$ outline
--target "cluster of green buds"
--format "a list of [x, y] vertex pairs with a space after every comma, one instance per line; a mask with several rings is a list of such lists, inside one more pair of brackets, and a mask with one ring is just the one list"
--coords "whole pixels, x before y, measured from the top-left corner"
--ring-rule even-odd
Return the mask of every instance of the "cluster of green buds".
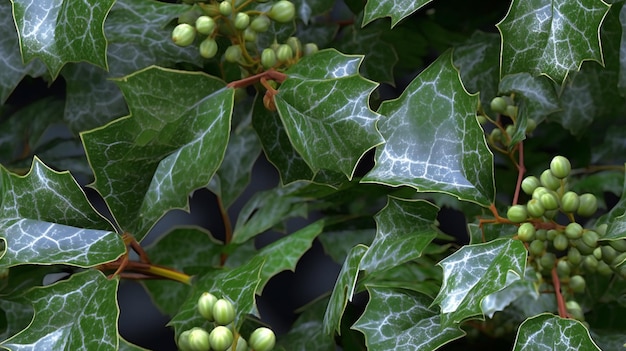
[[[493, 111], [503, 116], [509, 117], [513, 123], [503, 128], [494, 128], [489, 135], [488, 139], [492, 145], [501, 144], [505, 146], [509, 146], [511, 138], [516, 129], [518, 110], [518, 106], [515, 105], [513, 96], [500, 96], [495, 98], [490, 102], [490, 106]], [[530, 134], [536, 129], [537, 125], [536, 121], [528, 117], [525, 129], [525, 134]], [[486, 118], [483, 116], [479, 116], [481, 123], [486, 122]]]
[[195, 327], [182, 332], [177, 339], [178, 350], [185, 351], [268, 351], [273, 349], [276, 342], [276, 338], [274, 333], [270, 328], [260, 327], [254, 330], [250, 335], [248, 341], [238, 333], [233, 324], [236, 314], [235, 306], [226, 298], [219, 299], [214, 295], [209, 292], [204, 292], [199, 298], [197, 302], [197, 309], [199, 314], [205, 319], [212, 324], [212, 328], [209, 330], [199, 327]]
[[262, 65], [264, 69], [287, 67], [306, 54], [310, 54], [318, 50], [316, 44], [307, 44], [303, 47], [298, 39], [294, 37], [289, 39], [286, 43], [273, 45], [271, 49], [261, 49], [257, 47], [257, 38], [259, 34], [267, 32], [272, 28], [272, 21], [281, 24], [294, 22], [296, 11], [295, 5], [290, 0], [278, 0], [269, 5], [264, 5], [265, 11], [261, 11], [250, 3], [264, 3], [269, 0], [244, 1], [240, 0], [211, 0], [205, 2], [197, 1], [191, 9], [179, 16], [179, 23], [172, 32], [172, 39], [175, 44], [181, 46], [188, 46], [198, 42], [199, 53], [203, 57], [209, 59], [216, 57], [219, 51], [218, 42], [218, 37], [225, 37], [230, 44], [222, 48], [224, 61], [239, 64], [253, 72], [259, 71]]
[[[601, 224], [591, 228], [585, 228], [575, 221], [577, 217], [592, 217], [598, 209], [598, 199], [591, 193], [578, 194], [568, 189], [568, 177], [571, 171], [570, 161], [562, 156], [557, 156], [552, 159], [549, 169], [543, 171], [539, 177], [529, 176], [522, 180], [521, 189], [531, 197], [525, 205], [514, 205], [507, 210], [507, 218], [514, 223], [520, 223], [517, 233], [517, 238], [525, 243], [528, 249], [531, 264], [542, 276], [551, 277], [552, 270], [556, 268], [568, 311], [573, 318], [584, 321], [584, 314], [574, 295], [584, 293], [586, 288], [585, 274], [598, 274], [608, 276], [614, 273], [626, 278], [626, 240], [601, 240], [607, 233], [608, 224]], [[558, 213], [569, 219], [569, 223], [563, 225], [556, 222]]]

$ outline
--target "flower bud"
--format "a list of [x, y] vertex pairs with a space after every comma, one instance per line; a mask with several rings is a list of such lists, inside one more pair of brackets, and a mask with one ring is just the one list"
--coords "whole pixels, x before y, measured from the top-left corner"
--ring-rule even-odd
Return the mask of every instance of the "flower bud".
[[194, 27], [186, 23], [182, 23], [177, 25], [173, 30], [172, 35], [172, 39], [175, 44], [182, 47], [188, 46], [192, 44], [195, 38], [196, 32]]

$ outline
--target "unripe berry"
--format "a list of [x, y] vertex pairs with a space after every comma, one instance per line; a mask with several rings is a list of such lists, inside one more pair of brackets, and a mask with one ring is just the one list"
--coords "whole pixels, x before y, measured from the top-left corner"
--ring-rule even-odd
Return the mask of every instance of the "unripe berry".
[[239, 30], [243, 30], [247, 28], [248, 27], [250, 23], [250, 19], [249, 15], [243, 12], [238, 12], [235, 18], [234, 23], [234, 27]]
[[626, 239], [621, 239], [617, 240], [612, 240], [608, 241], [609, 245], [619, 252], [619, 253], [626, 252]]
[[536, 230], [535, 237], [536, 240], [540, 240], [543, 241], [547, 239], [547, 230], [545, 229], [538, 229], [540, 230]]
[[249, 345], [253, 350], [258, 351], [268, 351], [273, 349], [275, 345], [276, 339], [274, 332], [271, 329], [263, 327], [258, 327], [250, 336], [249, 341]]
[[557, 264], [557, 272], [558, 276], [562, 278], [567, 277], [571, 274], [571, 268], [569, 263], [565, 260], [561, 259]]
[[570, 161], [566, 158], [562, 156], [555, 156], [552, 160], [550, 164], [550, 170], [553, 176], [560, 179], [566, 178], [569, 174], [571, 170], [571, 165]]
[[613, 274], [613, 270], [612, 269], [606, 262], [602, 261], [598, 261], [597, 272], [601, 275], [608, 276]]
[[189, 335], [191, 332], [191, 330], [186, 330], [181, 333], [177, 341], [177, 345], [180, 351], [191, 351], [189, 343]]
[[232, 346], [231, 351], [248, 351], [248, 345], [246, 341], [243, 337], [240, 336], [237, 340], [237, 342], [236, 347], [233, 343], [233, 348]]
[[542, 195], [550, 192], [551, 191], [542, 186], [536, 188], [535, 189], [532, 194], [532, 198], [537, 200], [541, 200], [540, 199]]
[[299, 55], [302, 51], [302, 45], [300, 40], [296, 37], [292, 36], [293, 37], [289, 37], [286, 41], [286, 44], [290, 46], [294, 55]]
[[593, 252], [594, 257], [598, 260], [602, 260], [602, 248], [600, 247], [596, 247]]
[[626, 252], [625, 252], [616, 256], [614, 260], [612, 261], [611, 266], [616, 267], [621, 265], [626, 259]]
[[263, 67], [267, 69], [272, 67], [277, 64], [277, 60], [275, 51], [271, 48], [267, 48], [262, 51], [261, 58], [261, 63]]
[[281, 44], [276, 51], [276, 56], [279, 62], [284, 62], [292, 59], [293, 57], [293, 52], [290, 46], [286, 44]]
[[188, 338], [188, 343], [190, 351], [207, 351], [210, 349], [209, 338], [209, 333], [204, 330], [204, 329], [196, 327], [191, 329]]
[[219, 12], [224, 16], [229, 16], [232, 12], [232, 5], [230, 2], [230, 0], [225, 0], [221, 2], [219, 6]]
[[592, 255], [588, 255], [584, 257], [582, 264], [584, 268], [587, 272], [594, 272], [597, 270], [598, 264], [598, 260]]
[[536, 128], [537, 127], [537, 123], [534, 119], [530, 118], [527, 119], [527, 124], [525, 132], [528, 134], [532, 133]]
[[544, 215], [545, 211], [545, 209], [542, 205], [540, 201], [536, 199], [530, 199], [527, 203], [526, 208], [527, 206], [527, 211], [530, 216], [534, 218], [539, 218]]
[[526, 194], [531, 195], [533, 194], [534, 190], [540, 186], [541, 186], [541, 184], [538, 178], [534, 176], [529, 176], [525, 178], [524, 179], [521, 184], [522, 189]]
[[173, 30], [172, 35], [172, 39], [175, 44], [182, 47], [188, 46], [192, 44], [195, 38], [196, 32], [194, 27], [186, 23], [182, 23], [177, 25]]
[[547, 235], [546, 238], [548, 241], [552, 241], [560, 233], [559, 231], [554, 229], [551, 229], [547, 231]]
[[529, 248], [529, 252], [534, 256], [540, 256], [543, 252], [545, 248], [545, 246], [544, 241], [540, 240], [535, 240], [530, 243]]
[[508, 105], [504, 114], [510, 117], [515, 118], [517, 117], [518, 109], [518, 107], [513, 105]]
[[585, 279], [581, 276], [579, 275], [575, 275], [571, 277], [568, 286], [576, 293], [581, 293], [585, 291], [586, 283]]
[[601, 247], [602, 255], [602, 260], [608, 264], [611, 264], [618, 254], [616, 250], [612, 247], [608, 245], [604, 245]]
[[583, 233], [581, 240], [588, 246], [594, 249], [597, 245], [599, 237], [597, 233], [594, 231], [588, 230]]
[[528, 218], [526, 207], [522, 205], [513, 205], [508, 209], [507, 214], [507, 218], [511, 221], [515, 223], [520, 223], [524, 221]]
[[567, 256], [568, 260], [572, 265], [577, 266], [582, 262], [582, 256], [580, 252], [577, 248], [572, 247], [568, 250], [568, 254]]
[[211, 349], [215, 351], [224, 351], [231, 347], [233, 342], [233, 335], [230, 329], [226, 327], [222, 326], [216, 326], [211, 332], [208, 338], [210, 345]]
[[557, 197], [552, 193], [546, 193], [541, 196], [540, 201], [541, 205], [547, 210], [554, 210], [558, 209], [559, 206]]
[[502, 131], [498, 128], [496, 128], [491, 131], [489, 138], [492, 142], [501, 142], [502, 140]]
[[186, 23], [187, 24], [193, 25], [201, 14], [201, 12], [197, 11], [198, 10], [193, 8], [181, 14], [178, 19], [178, 24]]
[[580, 203], [578, 195], [574, 192], [570, 191], [563, 194], [563, 195], [561, 199], [561, 208], [564, 212], [569, 213], [573, 213], [577, 211]]
[[579, 207], [577, 212], [580, 216], [589, 217], [593, 215], [597, 210], [597, 201], [596, 197], [592, 194], [587, 193], [583, 194], [579, 197]]
[[535, 229], [533, 225], [533, 224], [526, 222], [528, 223], [524, 223], [519, 227], [518, 231], [518, 235], [517, 233], [519, 239], [525, 242], [530, 242], [534, 239], [536, 230]]
[[571, 222], [573, 223], [570, 223], [566, 226], [565, 231], [566, 236], [570, 239], [577, 239], [583, 236], [583, 227], [579, 224], [575, 222]]
[[261, 15], [255, 18], [254, 18], [250, 24], [250, 28], [256, 32], [261, 33], [265, 32], [269, 29], [271, 22], [271, 21], [268, 17], [264, 15]]
[[500, 97], [495, 97], [495, 98], [491, 100], [490, 105], [491, 109], [495, 112], [497, 113], [501, 113], [501, 114], [505, 112], [508, 105], [507, 101], [504, 98]]
[[230, 45], [226, 50], [224, 54], [224, 56], [225, 60], [232, 63], [236, 63], [237, 62], [241, 59], [242, 55], [242, 50], [240, 46], [238, 45]]
[[539, 263], [545, 270], [549, 270], [553, 268], [555, 264], [556, 260], [556, 255], [550, 252], [546, 252], [543, 256], [541, 256]]
[[217, 299], [214, 295], [208, 292], [204, 292], [200, 297], [197, 302], [199, 314], [209, 321], [213, 321], [213, 308], [215, 303]]
[[256, 41], [257, 37], [257, 32], [254, 31], [249, 28], [251, 27], [249, 27], [245, 29], [243, 34], [245, 42], [252, 42]]
[[235, 310], [233, 304], [229, 301], [225, 299], [219, 299], [214, 303], [213, 310], [213, 317], [215, 321], [218, 325], [225, 325], [229, 324], [233, 322], [235, 318]]
[[196, 29], [199, 33], [206, 35], [210, 35], [214, 30], [216, 26], [216, 24], [212, 17], [206, 16], [199, 16], [195, 23]]
[[576, 301], [571, 300], [566, 302], [566, 306], [567, 312], [572, 315], [571, 316], [577, 320], [582, 321], [584, 321], [584, 314], [581, 307], [580, 306]]
[[306, 43], [303, 50], [303, 55], [306, 56], [313, 54], [319, 51], [317, 44], [313, 43]]
[[561, 184], [560, 180], [553, 175], [550, 170], [546, 170], [541, 174], [540, 178], [541, 184], [545, 187], [550, 190], [555, 190], [559, 188]]
[[565, 235], [561, 234], [557, 234], [553, 240], [553, 245], [555, 249], [561, 251], [565, 251], [569, 246], [569, 242], [568, 238]]
[[608, 228], [608, 224], [604, 223], [596, 227], [595, 230], [600, 236], [600, 237], [604, 237], [606, 234]]
[[295, 7], [293, 3], [287, 0], [280, 0], [273, 5], [268, 13], [268, 17], [280, 23], [285, 23], [289, 22], [293, 20], [295, 16]]
[[199, 48], [199, 52], [201, 56], [208, 59], [213, 58], [216, 54], [218, 50], [218, 46], [215, 40], [209, 37], [206, 38], [206, 39], [201, 42]]

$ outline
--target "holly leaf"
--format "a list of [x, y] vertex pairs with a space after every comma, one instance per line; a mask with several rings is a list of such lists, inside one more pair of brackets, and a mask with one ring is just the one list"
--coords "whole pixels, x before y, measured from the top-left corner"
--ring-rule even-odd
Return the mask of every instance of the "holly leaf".
[[375, 229], [363, 229], [361, 230], [326, 231], [317, 237], [324, 249], [324, 252], [332, 258], [336, 262], [341, 264], [346, 258], [351, 249], [358, 244], [370, 245], [375, 237], [376, 233]]
[[389, 17], [391, 18], [391, 27], [393, 27], [406, 17], [407, 17], [419, 9], [432, 1], [433, 0], [420, 0], [416, 1], [412, 0], [398, 0], [394, 1], [378, 0], [368, 0], [365, 6], [362, 26], [364, 26], [370, 22], [378, 18]]
[[321, 220], [315, 222], [268, 245], [259, 250], [256, 256], [262, 257], [265, 262], [260, 276], [261, 280], [257, 289], [257, 293], [261, 295], [265, 286], [270, 279], [277, 274], [288, 269], [295, 272], [296, 265], [300, 258], [311, 248], [313, 240], [322, 232], [325, 223]]
[[334, 4], [334, 0], [294, 0], [293, 2], [297, 10], [298, 16], [302, 20], [305, 25], [308, 25], [312, 17], [326, 13], [332, 9]]
[[[529, 72], [535, 75], [545, 74], [561, 86], [569, 72], [579, 70], [583, 61], [592, 60], [602, 64], [603, 60], [599, 34], [600, 26], [610, 6], [602, 1], [586, 2], [578, 1], [574, 2], [563, 0], [513, 0], [505, 18], [496, 25], [501, 34], [502, 40], [501, 67], [501, 77], [516, 73]], [[530, 32], [527, 28], [534, 28]]]
[[24, 330], [9, 339], [2, 342], [2, 346], [14, 351], [27, 350], [118, 350], [118, 333], [117, 324], [119, 313], [117, 302], [118, 279], [107, 279], [101, 272], [94, 270], [88, 270], [73, 275], [69, 278], [48, 286], [33, 289], [27, 292], [20, 298], [20, 302], [32, 304], [35, 311], [33, 320]]
[[23, 63], [20, 49], [18, 34], [13, 20], [13, 16], [9, 15], [12, 11], [11, 6], [11, 2], [5, 1], [0, 4], [0, 13], [7, 14], [0, 19], [0, 56], [2, 59], [2, 68], [0, 71], [0, 105], [4, 104], [9, 96], [17, 86], [22, 79], [27, 75], [34, 77], [38, 77], [46, 74], [46, 67], [41, 61], [35, 60], [26, 64]]
[[275, 103], [288, 136], [294, 148], [301, 156], [315, 174], [321, 169], [342, 173], [351, 179], [358, 162], [367, 151], [384, 141], [376, 127], [379, 116], [368, 107], [369, 96], [376, 87], [376, 83], [366, 80], [357, 73], [363, 57], [344, 55], [331, 48], [303, 58], [286, 72], [288, 77], [281, 85], [278, 93], [275, 97]]
[[278, 347], [282, 347], [286, 350], [295, 351], [336, 351], [336, 345], [333, 337], [324, 333], [322, 320], [324, 315], [325, 309], [328, 303], [328, 297], [320, 298], [306, 306], [304, 311], [295, 322], [287, 334], [278, 337]]
[[324, 330], [327, 335], [331, 335], [336, 331], [340, 334], [341, 320], [342, 316], [348, 302], [351, 300], [354, 293], [358, 276], [360, 262], [363, 256], [367, 252], [367, 247], [359, 244], [352, 249], [348, 255], [340, 271], [333, 290], [323, 319]]
[[106, 56], [107, 44], [103, 29], [105, 18], [116, 0], [53, 1], [12, 0], [13, 12], [19, 36], [20, 48], [24, 62], [28, 62], [37, 57], [45, 63], [52, 78], [56, 79], [61, 69], [66, 63], [84, 61], [108, 69]]
[[379, 128], [387, 142], [376, 150], [376, 163], [372, 170], [363, 177], [362, 182], [379, 183], [392, 186], [409, 186], [424, 192], [441, 192], [453, 195], [462, 200], [473, 202], [486, 207], [494, 201], [493, 156], [486, 144], [483, 131], [476, 119], [478, 96], [467, 94], [451, 61], [452, 56], [449, 50], [440, 56], [436, 61], [413, 80], [398, 99], [385, 101], [380, 107], [378, 112], [385, 116], [381, 121]]
[[408, 201], [389, 197], [385, 207], [374, 217], [377, 224], [377, 232], [374, 240], [361, 261], [359, 269], [372, 273], [385, 270], [420, 257], [424, 249], [437, 236], [437, 231], [434, 226], [438, 211], [437, 207], [424, 200]]
[[607, 234], [601, 239], [606, 240], [616, 240], [626, 238], [626, 179], [624, 180], [622, 194], [620, 199], [608, 213], [600, 219], [599, 223], [608, 223]]
[[233, 102], [233, 89], [224, 88], [224, 82], [205, 74], [151, 67], [116, 80], [128, 103], [131, 114], [100, 128], [81, 134], [89, 162], [95, 174], [95, 182], [90, 185], [101, 193], [121, 229], [132, 233], [139, 242], [157, 221], [168, 211], [175, 208], [188, 210], [188, 196], [192, 191], [206, 186], [222, 161], [228, 140]]
[[529, 318], [520, 325], [516, 338], [514, 347], [514, 351], [526, 350], [529, 348], [535, 349], [558, 350], [601, 350], [591, 339], [588, 329], [582, 323], [576, 320], [563, 318], [547, 313], [543, 313], [534, 317]]
[[523, 244], [519, 240], [503, 239], [498, 239], [487, 243], [476, 245], [466, 245], [438, 263], [444, 269], [444, 276], [441, 289], [434, 301], [441, 306], [443, 324], [448, 325], [461, 322], [467, 318], [482, 314], [481, 305], [483, 300], [488, 296], [507, 287], [524, 276], [527, 252]]
[[24, 264], [67, 264], [82, 267], [88, 267], [115, 260], [125, 251], [125, 246], [120, 236], [113, 231], [111, 224], [94, 209], [79, 186], [69, 172], [55, 172], [43, 164], [36, 156], [30, 170], [25, 176], [19, 176], [11, 173], [4, 168], [0, 168], [0, 181], [2, 191], [0, 195], [0, 235], [6, 247], [0, 260], [0, 267], [7, 267]]
[[351, 328], [361, 331], [365, 336], [367, 349], [373, 351], [381, 351], [407, 349], [420, 350], [435, 350], [447, 343], [464, 336], [465, 332], [457, 326], [443, 326], [438, 311], [431, 307], [432, 298], [414, 291], [397, 288], [381, 286], [367, 286], [370, 299], [363, 314]]

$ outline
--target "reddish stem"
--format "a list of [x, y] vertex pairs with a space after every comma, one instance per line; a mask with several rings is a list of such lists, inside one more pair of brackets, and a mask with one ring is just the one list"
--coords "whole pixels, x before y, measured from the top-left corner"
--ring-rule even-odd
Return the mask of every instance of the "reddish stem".
[[518, 170], [518, 174], [515, 192], [512, 204], [515, 205], [517, 204], [521, 187], [522, 180], [526, 171], [524, 163], [524, 153], [523, 142], [519, 142], [516, 147], [518, 154], [518, 162], [515, 164]]
[[566, 306], [561, 292], [560, 283], [556, 267], [556, 264], [552, 269], [551, 273], [552, 275], [552, 280], [554, 288], [554, 292], [556, 297], [558, 308], [559, 316], [563, 318], [567, 318], [570, 316], [567, 312]]
[[246, 87], [260, 81], [262, 78], [274, 80], [280, 83], [284, 82], [288, 76], [285, 74], [272, 69], [269, 70], [265, 71], [258, 74], [254, 75], [235, 81], [228, 83], [226, 87], [233, 88], [241, 88]]

